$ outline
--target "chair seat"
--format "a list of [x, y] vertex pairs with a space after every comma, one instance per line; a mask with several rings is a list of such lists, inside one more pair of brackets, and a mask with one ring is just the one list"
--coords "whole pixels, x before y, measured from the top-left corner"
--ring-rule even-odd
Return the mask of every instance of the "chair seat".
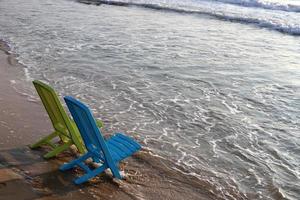
[[124, 135], [120, 133], [117, 133], [106, 141], [106, 143], [114, 161], [117, 162], [118, 162], [125, 158], [130, 156], [139, 150], [141, 147], [139, 144], [129, 137]]

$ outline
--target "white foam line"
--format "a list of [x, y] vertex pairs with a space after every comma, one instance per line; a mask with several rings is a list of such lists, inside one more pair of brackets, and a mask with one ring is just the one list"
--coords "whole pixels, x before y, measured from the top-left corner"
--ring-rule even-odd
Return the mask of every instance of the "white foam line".
[[222, 100], [222, 104], [226, 106], [229, 110], [231, 114], [236, 114], [242, 112], [237, 110], [238, 109], [233, 108], [227, 104], [225, 100]]
[[24, 73], [25, 75], [26, 81], [29, 81], [27, 82], [31, 81], [31, 78], [28, 68], [25, 67], [24, 69]]

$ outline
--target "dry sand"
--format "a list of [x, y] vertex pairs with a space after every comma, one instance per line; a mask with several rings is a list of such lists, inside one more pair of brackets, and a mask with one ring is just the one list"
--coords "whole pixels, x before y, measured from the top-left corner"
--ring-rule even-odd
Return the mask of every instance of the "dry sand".
[[121, 167], [125, 172], [125, 179], [121, 181], [114, 180], [109, 173], [104, 173], [88, 182], [79, 186], [74, 185], [72, 181], [75, 177], [82, 173], [78, 170], [71, 170], [65, 173], [60, 172], [58, 168], [62, 163], [71, 160], [74, 156], [71, 152], [67, 152], [53, 159], [45, 160], [41, 156], [48, 150], [44, 148], [33, 151], [26, 146], [39, 138], [51, 132], [51, 125], [44, 110], [41, 103], [28, 101], [26, 97], [15, 91], [13, 81], [24, 75], [21, 69], [23, 66], [18, 63], [13, 55], [8, 52], [8, 48], [3, 41], [0, 45], [0, 114], [0, 134], [1, 138], [0, 149], [0, 200], [51, 199], [120, 199], [124, 200], [129, 199], [218, 199], [214, 194], [214, 188], [205, 181], [201, 181], [192, 176], [184, 175], [172, 169], [173, 162], [154, 156], [145, 149], [125, 161]]

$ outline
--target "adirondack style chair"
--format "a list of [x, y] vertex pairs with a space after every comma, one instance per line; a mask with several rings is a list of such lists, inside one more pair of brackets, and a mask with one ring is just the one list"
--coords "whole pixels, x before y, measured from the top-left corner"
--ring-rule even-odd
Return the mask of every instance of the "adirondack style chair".
[[[97, 127], [95, 121], [89, 108], [79, 101], [69, 96], [64, 98], [66, 103], [73, 118], [76, 123], [85, 144], [87, 151], [87, 153], [69, 163], [65, 164], [60, 167], [60, 170], [64, 171], [72, 168], [78, 166], [82, 168], [86, 173], [82, 176], [74, 180], [74, 184], [80, 184], [101, 173], [108, 168], [112, 171], [113, 176], [119, 179], [123, 179], [119, 172], [118, 163], [122, 160], [130, 156], [142, 148], [136, 141], [118, 132], [107, 140], [104, 139], [100, 131]], [[95, 157], [99, 159], [101, 166], [95, 169], [91, 170], [88, 165], [86, 165], [84, 161], [91, 157], [93, 158]]]
[[[74, 144], [77, 148], [80, 154], [86, 153], [85, 148], [76, 125], [74, 121], [67, 115], [58, 97], [53, 89], [48, 85], [38, 80], [34, 80], [33, 83], [37, 91], [48, 114], [54, 128], [54, 132], [45, 137], [41, 139], [36, 143], [29, 147], [33, 149], [45, 145], [52, 147], [52, 150], [43, 156], [47, 159], [53, 157], [67, 149]], [[55, 143], [51, 141], [57, 137], [60, 137], [61, 144]], [[101, 122], [98, 121], [98, 126], [102, 126]]]

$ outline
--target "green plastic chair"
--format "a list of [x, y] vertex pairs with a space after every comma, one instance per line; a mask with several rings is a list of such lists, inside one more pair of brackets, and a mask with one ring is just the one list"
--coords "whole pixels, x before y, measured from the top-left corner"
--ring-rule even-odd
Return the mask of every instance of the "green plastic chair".
[[[78, 151], [82, 154], [86, 152], [83, 142], [77, 127], [73, 120], [68, 116], [63, 107], [57, 95], [53, 89], [48, 85], [38, 80], [34, 80], [33, 83], [37, 91], [48, 114], [54, 128], [54, 132], [47, 136], [41, 139], [33, 145], [30, 145], [30, 148], [34, 149], [43, 145], [49, 145], [53, 150], [43, 156], [47, 159], [55, 156], [69, 148], [73, 144], [77, 147]], [[56, 143], [52, 142], [52, 140], [57, 137], [60, 137], [60, 142]], [[98, 120], [97, 124], [98, 128], [103, 126], [102, 122]]]

